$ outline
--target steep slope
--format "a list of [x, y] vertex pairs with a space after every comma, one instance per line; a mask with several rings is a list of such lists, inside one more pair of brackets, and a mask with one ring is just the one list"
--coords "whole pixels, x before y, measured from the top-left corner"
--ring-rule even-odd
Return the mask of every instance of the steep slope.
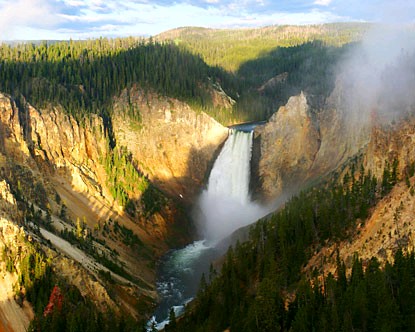
[[[405, 286], [409, 293], [396, 293], [404, 283], [395, 283], [401, 277], [408, 278], [413, 275], [413, 224], [415, 172], [415, 157], [412, 149], [415, 135], [415, 108], [411, 112], [395, 120], [395, 124], [380, 124], [371, 131], [369, 141], [358, 154], [347, 160], [316, 184], [294, 196], [277, 211], [251, 227], [247, 241], [229, 249], [222, 263], [220, 272], [210, 271], [209, 280], [202, 278], [200, 290], [187, 315], [177, 322], [177, 330], [214, 331], [233, 330], [290, 331], [325, 330], [324, 326], [351, 326], [356, 329], [368, 322], [386, 326], [392, 326], [402, 314], [402, 322], [413, 325], [413, 319], [406, 305], [413, 299], [408, 287], [413, 284], [410, 278]], [[393, 310], [388, 317], [376, 311], [368, 314], [368, 303], [376, 303], [372, 296], [380, 290], [378, 283], [372, 289], [356, 282], [365, 280], [364, 273], [382, 283], [390, 293], [381, 295], [384, 301], [391, 301]], [[397, 256], [397, 270], [393, 272], [391, 264], [386, 265], [384, 272], [379, 268], [387, 262], [391, 263]], [[412, 264], [409, 270], [402, 271], [404, 258], [399, 250], [403, 252], [406, 260]], [[338, 320], [326, 320], [333, 316]], [[365, 328], [369, 331], [378, 329]]]
[[[131, 97], [142, 117], [140, 121], [127, 121], [130, 117], [125, 110], [129, 104], [123, 104], [122, 96], [116, 101], [112, 124], [117, 146], [111, 149], [102, 117], [91, 115], [81, 123], [60, 107], [34, 108], [28, 103], [18, 106], [10, 96], [2, 94], [0, 98], [0, 152], [1, 176], [14, 205], [14, 213], [6, 220], [12, 227], [23, 227], [28, 238], [35, 239], [51, 263], [55, 274], [77, 289], [101, 311], [110, 310], [139, 319], [146, 318], [158, 296], [155, 292], [155, 260], [171, 246], [187, 242], [192, 231], [181, 205], [191, 203], [203, 183], [203, 178], [216, 151], [227, 135], [227, 130], [203, 113], [197, 114], [186, 104], [151, 93], [140, 99], [140, 90]], [[144, 174], [151, 178], [163, 189], [177, 198], [172, 200], [152, 184]], [[2, 285], [9, 287], [16, 276], [8, 276]], [[13, 269], [19, 273], [19, 258], [13, 262]], [[8, 213], [8, 204], [1, 208], [2, 213]], [[11, 324], [14, 331], [23, 330], [15, 324]], [[177, 138], [174, 131], [188, 134]], [[127, 197], [127, 201], [119, 200], [120, 194]], [[3, 248], [9, 248], [10, 244], [2, 241]], [[3, 314], [12, 306], [3, 309]]]
[[[12, 272], [13, 268], [12, 257], [19, 251], [24, 250], [24, 243], [22, 240], [25, 236], [24, 230], [10, 220], [22, 219], [18, 211], [16, 201], [10, 190], [9, 186], [3, 179], [0, 183], [0, 208], [1, 212], [0, 223], [0, 249], [2, 253], [2, 258], [0, 262], [1, 269], [0, 290], [0, 330], [7, 332], [13, 332], [26, 331], [30, 321], [33, 318], [34, 314], [29, 303], [25, 301], [18, 304], [15, 298], [15, 285], [17, 282], [17, 274]], [[5, 257], [10, 254], [9, 258]]]
[[282, 107], [263, 125], [255, 127], [255, 137], [253, 166], [253, 173], [257, 175], [257, 182], [253, 184], [253, 190], [259, 198], [270, 202], [283, 193], [292, 193], [330, 172], [356, 154], [367, 145], [369, 138], [368, 130], [369, 126], [363, 122], [352, 121], [347, 111], [343, 108], [335, 107], [333, 100], [340, 92], [336, 89], [328, 101], [328, 105], [323, 109], [317, 111], [311, 108], [304, 93], [291, 97], [286, 105]]
[[[125, 90], [121, 96], [115, 101], [113, 123], [115, 137], [117, 144], [127, 147], [139, 164], [140, 169], [154, 182], [174, 197], [187, 203], [191, 203], [204, 183], [205, 177], [221, 145], [227, 137], [228, 129], [224, 127], [202, 112], [196, 113], [187, 104], [168, 97], [160, 96], [152, 92], [137, 87], [130, 90]], [[130, 105], [129, 116], [125, 117], [125, 111], [122, 106], [126, 104]]]
[[[92, 259], [100, 261], [121, 274], [138, 276], [133, 281], [132, 294], [140, 291], [153, 299], [156, 293], [150, 293], [154, 280], [154, 271], [149, 264], [166, 247], [162, 240], [167, 236], [166, 230], [148, 233], [157, 223], [164, 225], [173, 221], [174, 211], [166, 211], [163, 216], [158, 214], [148, 218], [152, 226], [145, 228], [145, 224], [139, 225], [122, 212], [121, 207], [113, 200], [105, 186], [105, 173], [99, 163], [99, 155], [107, 151], [102, 121], [99, 117], [94, 117], [82, 127], [71, 117], [66, 115], [58, 107], [40, 111], [28, 105], [22, 110], [7, 96], [1, 95], [1, 128], [2, 176], [12, 187], [17, 196], [25, 220], [24, 226], [35, 230], [41, 227], [49, 229], [61, 237], [69, 237], [73, 245], [82, 247], [90, 240], [91, 246], [82, 248]], [[122, 237], [112, 233], [116, 230], [110, 226], [114, 222], [128, 230], [132, 231], [138, 244], [142, 243], [142, 250], [136, 251], [136, 244], [126, 245]], [[87, 294], [98, 303], [102, 300], [98, 294], [107, 294], [105, 287], [106, 282], [101, 277], [97, 287], [103, 289], [95, 295], [93, 291]], [[99, 269], [91, 274], [82, 268], [77, 271], [83, 276], [84, 282], [93, 284]], [[74, 274], [74, 270], [64, 267], [60, 275]], [[116, 307], [112, 299], [107, 295], [103, 299], [109, 300], [108, 307]], [[55, 245], [55, 250], [62, 255], [68, 255]], [[107, 225], [109, 234], [103, 233], [102, 226]], [[78, 259], [76, 264], [84, 265], [84, 260]], [[55, 259], [54, 263], [58, 264], [62, 259]], [[22, 224], [21, 219], [14, 222]], [[119, 287], [123, 288], [124, 280]], [[77, 232], [83, 233], [73, 236]], [[137, 315], [134, 309], [132, 314]], [[118, 256], [113, 256], [116, 251]]]
[[339, 45], [360, 39], [364, 32], [369, 28], [369, 24], [349, 23], [299, 26], [279, 25], [248, 29], [213, 29], [194, 27], [189, 27], [179, 28], [164, 32], [157, 36], [156, 39], [161, 41], [172, 40], [176, 43], [186, 47], [196, 54], [201, 54], [207, 63], [214, 66], [220, 66], [231, 71], [235, 71], [244, 63], [250, 60], [259, 58], [263, 54], [279, 46], [284, 47], [293, 46], [315, 40], [322, 40], [329, 44]]
[[400, 180], [387, 195], [374, 207], [368, 220], [360, 220], [357, 231], [350, 234], [349, 240], [336, 243], [332, 243], [325, 247], [312, 258], [305, 269], [308, 273], [313, 269], [317, 269], [323, 275], [327, 275], [329, 271], [335, 275], [337, 252], [342, 261], [344, 261], [349, 273], [352, 266], [354, 255], [358, 254], [365, 265], [374, 256], [383, 265], [387, 262], [391, 262], [397, 250], [401, 249], [405, 252], [413, 252], [415, 226], [413, 222], [413, 214], [415, 210], [415, 180], [414, 176], [415, 158], [413, 146], [415, 142], [415, 117], [409, 114], [404, 118], [394, 124], [383, 125], [379, 124], [372, 129], [370, 142], [364, 152], [362, 163], [366, 170], [370, 170], [378, 179], [385, 178], [385, 169], [391, 168], [395, 163], [397, 175]]
[[311, 169], [320, 146], [321, 139], [319, 131], [311, 116], [305, 95], [303, 93], [298, 96], [291, 97], [286, 106], [281, 108], [270, 118], [266, 124], [255, 128], [254, 163], [254, 174], [257, 174], [260, 188], [257, 189], [265, 199], [269, 201], [281, 194], [284, 189], [293, 188], [300, 185], [307, 177], [307, 172]]

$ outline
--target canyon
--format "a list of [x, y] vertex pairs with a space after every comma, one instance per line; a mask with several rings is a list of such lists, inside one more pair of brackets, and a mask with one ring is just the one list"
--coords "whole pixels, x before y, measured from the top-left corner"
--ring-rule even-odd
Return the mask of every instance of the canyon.
[[[261, 207], [254, 219], [271, 212], [257, 223], [262, 225], [279, 213], [299, 193], [343, 185], [350, 189], [366, 175], [375, 179], [378, 202], [369, 208], [368, 214], [344, 231], [346, 239], [332, 238], [319, 242], [321, 234], [316, 230], [318, 205], [310, 214], [313, 218], [309, 231], [315, 238], [314, 243], [300, 251], [311, 252], [311, 258], [301, 266], [301, 273], [310, 280], [317, 275], [321, 280], [330, 273], [336, 275], [338, 259], [344, 261], [349, 275], [357, 253], [366, 264], [375, 256], [383, 266], [392, 260], [397, 251], [413, 252], [414, 232], [412, 216], [414, 210], [415, 134], [414, 103], [410, 88], [413, 81], [392, 99], [385, 93], [404, 74], [392, 66], [385, 86], [374, 94], [351, 96], [351, 84], [344, 73], [332, 80], [324, 94], [316, 96], [315, 91], [327, 86], [318, 81], [312, 89], [296, 63], [284, 64], [284, 72], [260, 74], [251, 81], [245, 81], [244, 73], [224, 73], [218, 68], [208, 68], [202, 59], [170, 44], [137, 43], [132, 39], [125, 42], [123, 51], [115, 50], [101, 41], [78, 57], [83, 70], [74, 74], [76, 65], [63, 61], [63, 68], [45, 65], [67, 76], [55, 86], [41, 79], [29, 78], [25, 84], [14, 95], [0, 92], [0, 264], [0, 329], [17, 332], [50, 319], [47, 308], [59, 307], [59, 296], [81, 298], [78, 302], [107, 315], [92, 317], [119, 320], [121, 325], [125, 323], [147, 322], [160, 300], [157, 283], [162, 258], [195, 241], [206, 237], [213, 242], [232, 234], [221, 243], [224, 252], [230, 242], [237, 248], [259, 229], [238, 228], [257, 221], [243, 218], [249, 214], [237, 204], [232, 212], [232, 225], [223, 226], [231, 217], [218, 218], [215, 213], [226, 209], [231, 193], [223, 189], [223, 183], [242, 193], [243, 208]], [[232, 130], [236, 120], [244, 117], [255, 122], [253, 132], [243, 139]], [[312, 51], [319, 57], [323, 46], [317, 42], [293, 47], [293, 54], [300, 57]], [[239, 148], [235, 144], [244, 145], [244, 165], [235, 165], [227, 159]], [[35, 310], [34, 289], [52, 290], [38, 300], [45, 308]], [[205, 215], [212, 214], [215, 223], [208, 225], [194, 212], [200, 207]], [[244, 180], [228, 181], [249, 161], [251, 148], [250, 170], [243, 168]], [[157, 59], [167, 59], [177, 66], [177, 73], [167, 65], [162, 70]], [[265, 251], [266, 234], [262, 228], [259, 244], [256, 252]], [[295, 299], [294, 291], [283, 290], [286, 306]], [[268, 70], [256, 57], [251, 69], [256, 76], [256, 67]], [[220, 174], [210, 174], [217, 159], [221, 159]], [[91, 61], [99, 52], [112, 55], [95, 62]], [[64, 44], [55, 55], [74, 52]], [[78, 80], [77, 75], [84, 75], [85, 85], [67, 83]], [[215, 198], [204, 207], [199, 203], [209, 195]], [[256, 296], [258, 291], [256, 278], [249, 291]], [[222, 257], [213, 263], [219, 270], [226, 259]], [[262, 113], [255, 114], [256, 108], [245, 111], [251, 105], [259, 105]], [[205, 243], [197, 241], [192, 246], [204, 249]], [[61, 100], [50, 95], [51, 91], [64, 96]], [[105, 66], [112, 61], [125, 67]], [[215, 188], [219, 188], [220, 196], [214, 197]], [[214, 117], [228, 120], [220, 124]], [[101, 76], [103, 69], [113, 72]], [[294, 231], [288, 240], [297, 239]], [[209, 279], [216, 274], [211, 267]], [[217, 32], [201, 31], [205, 35]], [[232, 249], [226, 254], [232, 258]]]
[[[125, 102], [127, 91], [114, 101], [113, 131], [117, 145], [125, 147], [131, 154], [131, 159], [149, 180], [154, 182], [166, 197], [162, 209], [151, 216], [141, 214], [131, 217], [111, 194], [107, 186], [107, 175], [103, 165], [99, 163], [108, 153], [108, 139], [101, 117], [93, 116], [82, 124], [57, 107], [39, 110], [27, 104], [21, 108], [7, 95], [1, 95], [0, 112], [2, 195], [3, 236], [1, 245], [18, 257], [26, 241], [38, 241], [48, 254], [57, 273], [63, 276], [102, 309], [115, 308], [138, 318], [146, 313], [135, 309], [140, 301], [149, 308], [156, 301], [154, 261], [170, 247], [185, 244], [195, 232], [183, 207], [192, 205], [205, 182], [213, 162], [228, 135], [228, 129], [203, 113], [196, 113], [184, 103], [138, 89], [128, 91], [130, 102]], [[289, 195], [335, 170], [357, 155], [363, 156], [363, 165], [379, 177], [388, 161], [399, 160], [399, 173], [403, 174], [414, 158], [412, 146], [415, 133], [414, 124], [407, 120], [394, 126], [379, 124], [374, 126], [369, 135], [356, 136], [345, 129], [341, 114], [334, 108], [316, 112], [308, 105], [306, 94], [294, 96], [264, 124], [255, 127], [252, 162], [254, 198], [269, 203], [285, 195]], [[389, 226], [392, 212], [374, 212], [372, 219], [356, 239], [356, 244], [339, 244], [317, 252], [306, 270], [314, 268], [339, 248], [343, 258], [348, 262], [351, 251], [362, 251], [364, 246], [368, 256], [379, 255], [376, 248], [382, 247], [390, 258], [400, 238], [411, 239], [411, 231], [409, 215], [411, 208], [406, 207], [398, 221], [403, 225]], [[59, 232], [76, 228], [76, 219], [82, 219], [84, 232], [92, 234], [93, 247], [124, 268], [126, 272], [135, 278], [131, 281], [107, 268], [89, 253], [84, 252], [62, 238]], [[17, 207], [16, 194], [21, 195], [42, 214], [50, 213], [53, 233], [25, 219]], [[3, 326], [11, 326], [14, 331], [21, 329], [16, 321], [22, 321], [25, 327], [32, 316], [28, 302], [21, 307], [13, 299], [8, 298], [18, 318], [3, 318]], [[379, 245], [367, 240], [377, 227], [381, 221], [383, 229], [389, 228], [396, 235], [398, 226], [401, 232], [386, 244]], [[391, 192], [390, 204], [388, 211], [398, 210], [400, 202], [413, 200], [403, 185]], [[114, 230], [121, 225], [135, 234], [142, 243], [140, 249], [125, 244]], [[140, 121], [130, 119], [122, 109], [131, 103], [139, 111]], [[15, 274], [4, 272], [3, 282], [9, 293]], [[112, 274], [112, 286], [103, 277], [104, 271]], [[111, 236], [105, 235], [101, 227], [109, 227]], [[386, 203], [382, 202], [377, 209], [381, 211]], [[327, 272], [331, 265], [326, 263], [323, 268]], [[142, 193], [135, 193], [138, 203]], [[5, 234], [12, 234], [12, 241]], [[366, 250], [370, 244], [374, 250]]]

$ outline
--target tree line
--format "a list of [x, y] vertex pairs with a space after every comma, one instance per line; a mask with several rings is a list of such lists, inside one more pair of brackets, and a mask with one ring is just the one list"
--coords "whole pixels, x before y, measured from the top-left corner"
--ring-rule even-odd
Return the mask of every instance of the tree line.
[[30, 44], [24, 44], [12, 47], [4, 44], [0, 47], [0, 91], [11, 94], [18, 100], [22, 96], [34, 106], [43, 108], [49, 105], [62, 105], [65, 110], [79, 119], [90, 113], [105, 114], [109, 113], [112, 99], [124, 89], [136, 84], [152, 89], [164, 95], [203, 105], [211, 103], [210, 96], [205, 89], [211, 71], [201, 58], [177, 47], [172, 43], [158, 43], [150, 41], [135, 41], [134, 39], [116, 40], [99, 39], [95, 41], [85, 42], [62, 42], [49, 44], [45, 42], [37, 46]]
[[[330, 92], [334, 84], [334, 68], [337, 61], [347, 49], [346, 43], [355, 40], [363, 31], [364, 27], [334, 27], [323, 27], [318, 34], [313, 33], [303, 37], [297, 32], [276, 41], [271, 38], [286, 30], [276, 27], [276, 32], [264, 32], [267, 38], [243, 36], [245, 32], [231, 32], [232, 37], [235, 33], [243, 34], [234, 40], [224, 32], [211, 34], [214, 38], [185, 36], [181, 42], [148, 40], [129, 38], [61, 42], [33, 44], [29, 43], [11, 46], [2, 44], [0, 48], [0, 91], [10, 94], [23, 105], [27, 102], [41, 108], [51, 105], [60, 105], [69, 113], [81, 120], [90, 113], [103, 115], [107, 127], [111, 130], [110, 118], [113, 98], [119, 95], [123, 89], [128, 89], [135, 85], [187, 102], [195, 109], [205, 111], [226, 125], [241, 121], [265, 120], [292, 96], [303, 90], [311, 96], [320, 96], [323, 100]], [[237, 101], [232, 110], [225, 110], [213, 105], [211, 91], [215, 83], [219, 83], [226, 93]], [[219, 50], [229, 56], [240, 51], [243, 56], [235, 70], [229, 69], [223, 56], [217, 54], [212, 50]], [[271, 79], [288, 72], [287, 79], [271, 84], [264, 84]], [[330, 38], [341, 35], [345, 37], [341, 43], [333, 45]]]

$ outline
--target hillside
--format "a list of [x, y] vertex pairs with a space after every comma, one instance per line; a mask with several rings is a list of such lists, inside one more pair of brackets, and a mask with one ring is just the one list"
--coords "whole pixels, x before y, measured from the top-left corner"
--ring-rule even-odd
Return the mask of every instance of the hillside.
[[331, 24], [300, 26], [272, 26], [249, 29], [213, 29], [193, 27], [180, 28], [168, 31], [156, 36], [156, 40], [172, 40], [178, 45], [189, 49], [192, 53], [201, 55], [205, 62], [212, 66], [219, 66], [229, 71], [236, 73], [244, 63], [259, 58], [278, 47], [286, 48], [298, 46], [313, 41], [320, 41], [327, 45], [335, 46], [339, 46], [356, 41], [361, 39], [365, 31], [369, 29], [370, 25], [365, 23], [338, 23]]
[[[219, 272], [211, 270], [209, 276], [203, 277], [197, 299], [189, 307], [189, 313], [175, 323], [177, 328], [170, 331], [222, 331], [226, 329], [241, 331], [260, 330], [304, 331], [316, 328], [336, 330], [344, 328], [360, 328], [367, 331], [378, 330], [379, 326], [400, 326], [400, 330], [411, 331], [412, 317], [406, 315], [413, 288], [407, 281], [395, 284], [396, 289], [388, 291], [388, 278], [393, 278], [405, 267], [392, 264], [405, 264], [407, 278], [413, 278], [413, 242], [414, 168], [415, 162], [412, 146], [415, 133], [414, 110], [411, 114], [397, 122], [392, 128], [388, 126], [377, 127], [372, 133], [369, 143], [363, 152], [346, 162], [335, 172], [326, 177], [324, 181], [294, 196], [278, 211], [251, 227], [248, 240], [229, 249]], [[384, 280], [385, 284], [376, 284], [383, 297], [381, 304], [374, 299], [370, 289], [364, 288], [375, 273], [378, 283]], [[394, 310], [380, 322], [376, 312], [362, 316], [358, 312], [371, 310], [375, 303], [381, 312], [392, 310], [381, 305], [390, 305]], [[373, 168], [374, 152], [382, 161], [382, 168]], [[327, 320], [327, 315], [338, 315], [337, 320]], [[400, 141], [399, 147], [390, 148], [394, 143]], [[408, 293], [400, 293], [400, 287], [404, 287]], [[348, 294], [345, 299], [340, 294]]]
[[228, 29], [180, 28], [157, 35], [154, 40], [173, 42], [180, 48], [199, 56], [209, 65], [226, 71], [229, 75], [218, 75], [219, 81], [226, 92], [236, 101], [231, 113], [221, 112], [214, 110], [208, 111], [221, 122], [229, 124], [250, 121], [266, 120], [281, 106], [285, 105], [290, 97], [298, 94], [302, 91], [306, 92], [315, 109], [324, 105], [326, 99], [332, 92], [336, 75], [336, 69], [338, 62], [352, 50], [354, 42], [360, 42], [364, 36], [370, 29], [372, 25], [360, 23], [342, 23], [306, 26], [274, 26], [252, 29]]
[[297, 27], [289, 26], [242, 30], [215, 30], [195, 28], [187, 28], [171, 31], [147, 40], [131, 38], [109, 40], [105, 39], [85, 41], [32, 44], [2, 45], [0, 49], [2, 68], [0, 90], [18, 99], [21, 94], [35, 107], [44, 107], [47, 103], [60, 104], [78, 118], [84, 117], [85, 112], [102, 114], [108, 127], [108, 115], [111, 111], [111, 99], [136, 84], [166, 96], [188, 103], [193, 109], [204, 111], [225, 125], [248, 121], [265, 120], [269, 117], [292, 96], [304, 91], [316, 97], [313, 103], [321, 105], [334, 87], [334, 69], [341, 56], [350, 51], [350, 43], [361, 39], [370, 26], [364, 24], [334, 24], [328, 25]]
[[[7, 227], [14, 227], [23, 234], [20, 245], [11, 245], [9, 241], [0, 241], [7, 272], [2, 287], [16, 294], [15, 298], [28, 300], [33, 307], [36, 324], [49, 324], [39, 312], [51, 293], [53, 284], [58, 284], [64, 297], [68, 297], [65, 305], [76, 305], [77, 301], [86, 302], [91, 316], [91, 326], [97, 323], [96, 315], [100, 312], [114, 311], [121, 322], [125, 316], [135, 322], [147, 318], [157, 300], [155, 289], [155, 261], [171, 247], [187, 243], [194, 233], [185, 209], [193, 201], [216, 150], [226, 137], [227, 130], [203, 113], [196, 113], [186, 104], [174, 99], [163, 99], [157, 93], [147, 91], [145, 100], [135, 100], [142, 90], [135, 90], [130, 94], [134, 107], [142, 113], [139, 121], [126, 111], [131, 105], [121, 97], [114, 99], [114, 112], [111, 118], [112, 132], [117, 143], [111, 147], [103, 117], [93, 114], [81, 122], [71, 115], [61, 106], [48, 106], [39, 110], [28, 103], [19, 106], [10, 96], [3, 94], [0, 99], [1, 174], [5, 189], [4, 197], [11, 197], [12, 212], [7, 204], [1, 208]], [[25, 277], [22, 265], [29, 257], [24, 248], [31, 252], [31, 241], [41, 260], [33, 263], [48, 268], [44, 276]], [[173, 159], [199, 151], [200, 155], [195, 163]], [[60, 318], [62, 324], [66, 324], [81, 312], [70, 312]], [[16, 320], [12, 321], [6, 316], [3, 326], [9, 325], [16, 331], [22, 330]], [[173, 126], [184, 134], [174, 140]], [[139, 140], [150, 137], [147, 149]], [[159, 166], [161, 162], [167, 163], [169, 174]], [[28, 287], [33, 287], [35, 298], [28, 296]], [[195, 124], [200, 127], [200, 132], [194, 133]], [[145, 112], [144, 105], [154, 105]], [[128, 118], [131, 127], [123, 125]], [[25, 318], [24, 328], [29, 321]]]
[[172, 331], [350, 331], [354, 330], [369, 331], [394, 330], [411, 331], [414, 325], [412, 296], [414, 271], [413, 236], [414, 173], [415, 157], [413, 147], [415, 128], [413, 44], [402, 44], [406, 52], [401, 51], [390, 57], [378, 53], [378, 49], [366, 40], [350, 49], [354, 55], [344, 59], [343, 67], [338, 69], [332, 88], [319, 95], [325, 102], [316, 104], [315, 95], [303, 92], [291, 97], [265, 124], [255, 128], [254, 160], [255, 188], [259, 197], [276, 204], [291, 196], [277, 211], [258, 222], [246, 231], [249, 235], [238, 235], [246, 240], [229, 248], [217, 271], [212, 266], [208, 274], [202, 277], [197, 297], [189, 306], [186, 314], [165, 329]]
[[[53, 325], [79, 330], [83, 320], [90, 320], [91, 330], [97, 329], [102, 314], [115, 313], [115, 320], [103, 319], [103, 329], [112, 330], [127, 320], [130, 329], [147, 319], [157, 300], [155, 289], [155, 261], [169, 249], [187, 243], [195, 233], [188, 214], [214, 156], [226, 137], [228, 130], [200, 110], [206, 104], [227, 109], [233, 100], [212, 83], [209, 68], [201, 59], [170, 44], [158, 44], [131, 38], [127, 39], [29, 44], [1, 45], [0, 125], [1, 178], [18, 212], [9, 213], [8, 206], [4, 207], [6, 227], [25, 230], [16, 247], [6, 240], [0, 242], [6, 271], [4, 282], [4, 296], [14, 295], [3, 308], [2, 326], [17, 331], [24, 330], [31, 319], [31, 329], [40, 330], [51, 324], [48, 316], [42, 314], [55, 284], [59, 286], [65, 310]], [[8, 313], [24, 301], [32, 311], [8, 318]], [[33, 276], [25, 274], [25, 264], [31, 269], [42, 269]], [[32, 251], [39, 251], [39, 256], [32, 262]], [[66, 309], [80, 304], [79, 311]]]

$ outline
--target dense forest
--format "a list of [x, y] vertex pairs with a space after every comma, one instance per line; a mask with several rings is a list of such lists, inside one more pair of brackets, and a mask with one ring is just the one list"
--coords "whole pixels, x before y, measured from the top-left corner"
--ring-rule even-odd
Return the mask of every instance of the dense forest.
[[[129, 38], [117, 39], [101, 39], [82, 41], [28, 43], [13, 45], [2, 44], [0, 48], [0, 91], [10, 94], [23, 105], [26, 101], [37, 107], [43, 108], [49, 105], [61, 105], [68, 112], [81, 120], [90, 113], [102, 114], [110, 131], [112, 99], [120, 94], [122, 90], [137, 85], [155, 92], [187, 102], [196, 110], [206, 111], [224, 124], [266, 119], [292, 95], [302, 90], [325, 99], [333, 87], [335, 63], [348, 48], [347, 44], [359, 39], [366, 29], [366, 25], [340, 25], [301, 27], [274, 27], [255, 30], [230, 32], [226, 30], [202, 31], [202, 37], [198, 38], [199, 29], [185, 30], [192, 32], [181, 37], [180, 42], [168, 38], [144, 39]], [[210, 91], [219, 85], [236, 103], [230, 112], [213, 106]], [[228, 57], [233, 59], [229, 64]]]
[[[219, 274], [212, 267], [208, 276], [203, 276], [199, 292], [187, 315], [170, 326], [170, 331], [222, 331], [230, 327], [232, 331], [353, 331], [397, 331], [394, 324], [398, 324], [401, 331], [411, 331], [411, 316], [396, 322], [396, 318], [407, 312], [406, 303], [412, 301], [414, 270], [409, 268], [415, 263], [414, 256], [403, 257], [399, 252], [394, 266], [387, 265], [383, 271], [374, 259], [363, 273], [362, 262], [356, 256], [351, 278], [347, 280], [344, 263], [338, 260], [337, 278], [330, 275], [321, 283], [317, 278], [312, 287], [300, 270], [315, 251], [329, 241], [335, 241], [348, 238], [354, 232], [357, 220], [365, 220], [370, 213], [370, 208], [389, 192], [398, 181], [397, 161], [386, 167], [382, 179], [378, 180], [361, 166], [356, 170], [353, 163], [350, 171], [341, 179], [336, 174], [330, 181], [309, 189], [292, 198], [283, 208], [268, 218], [261, 220], [251, 227], [248, 241], [230, 248]], [[398, 277], [397, 272], [404, 268], [406, 272]], [[407, 290], [404, 294], [400, 287]]]
[[[282, 105], [286, 103], [290, 97], [303, 91], [307, 93], [314, 108], [318, 109], [333, 89], [337, 64], [363, 36], [370, 29], [370, 24], [360, 23], [337, 23], [331, 24], [304, 26], [273, 26], [255, 29], [220, 30], [200, 28], [181, 28], [163, 33], [155, 38], [159, 40], [174, 40], [175, 44], [182, 48], [200, 56], [208, 65], [223, 69], [232, 74], [236, 82], [231, 86], [236, 88], [238, 98], [233, 111], [229, 114], [215, 110], [207, 110], [222, 123], [266, 120]], [[226, 92], [232, 91], [224, 81], [223, 86]]]
[[245, 29], [213, 29], [193, 27], [180, 28], [165, 32], [155, 37], [155, 39], [160, 41], [173, 40], [176, 44], [189, 50], [194, 54], [199, 54], [208, 65], [220, 67], [230, 72], [236, 73], [243, 64], [251, 60], [260, 58], [264, 55], [278, 48], [289, 48], [315, 41], [319, 41], [325, 45], [339, 47], [352, 42], [360, 40], [366, 31], [368, 31], [371, 25], [366, 23], [334, 23], [320, 25], [298, 26], [278, 25], [259, 28]]
[[[256, 31], [243, 32], [239, 38], [228, 32], [214, 32], [215, 37], [211, 43], [202, 38], [155, 41], [131, 38], [110, 40], [106, 39], [0, 46], [0, 91], [11, 94], [21, 108], [28, 102], [39, 108], [61, 106], [81, 123], [92, 113], [103, 116], [109, 139], [108, 152], [100, 160], [107, 174], [110, 192], [132, 217], [136, 216], [139, 204], [146, 217], [158, 212], [166, 202], [164, 197], [140, 172], [128, 152], [111, 141], [111, 116], [113, 99], [124, 90], [137, 85], [160, 94], [187, 102], [196, 111], [206, 111], [224, 124], [266, 119], [293, 95], [305, 90], [316, 109], [333, 89], [336, 63], [354, 46], [348, 43], [358, 40], [366, 25], [312, 27], [306, 35], [286, 28], [270, 28], [271, 33]], [[328, 276], [323, 282], [312, 287], [301, 279], [301, 268], [313, 252], [326, 241], [345, 237], [359, 219], [364, 219], [378, 200], [389, 192], [397, 181], [396, 163], [386, 168], [381, 182], [361, 168], [352, 170], [339, 182], [330, 182], [300, 193], [270, 218], [258, 222], [251, 230], [249, 241], [231, 248], [219, 273], [212, 268], [210, 275], [203, 278], [198, 296], [188, 314], [176, 322], [173, 312], [168, 331], [222, 331], [230, 326], [232, 331], [270, 331], [351, 330], [349, 326], [367, 331], [386, 326], [385, 310], [397, 316], [405, 314], [406, 295], [414, 291], [407, 281], [414, 278], [408, 271], [401, 283], [396, 273], [414, 264], [414, 257], [397, 256], [396, 262], [382, 270], [375, 260], [364, 273], [360, 261], [356, 256], [354, 272], [349, 280], [344, 274], [342, 262], [338, 262], [338, 279]], [[19, 266], [19, 286], [34, 307], [35, 317], [30, 327], [31, 331], [145, 331], [143, 324], [113, 314], [103, 315], [94, 305], [54, 272], [39, 247], [28, 244], [29, 252], [18, 262], [6, 261], [10, 271]], [[236, 103], [231, 111], [214, 108], [209, 89], [218, 84]], [[125, 235], [126, 241], [139, 245], [137, 239], [117, 224], [117, 232]], [[295, 300], [287, 307], [285, 303], [286, 295], [297, 290]], [[367, 309], [368, 315], [361, 319], [354, 313], [361, 308]], [[378, 292], [374, 295], [367, 281], [375, 279]], [[402, 321], [398, 328], [410, 330], [409, 322]], [[371, 303], [381, 300], [385, 307]], [[137, 193], [141, 193], [140, 202], [136, 202]], [[252, 34], [252, 38], [245, 38], [244, 33]], [[368, 314], [376, 308], [376, 315]], [[279, 32], [282, 38], [274, 38]]]
[[136, 84], [152, 89], [162, 94], [202, 105], [209, 102], [209, 97], [204, 88], [210, 74], [209, 67], [198, 57], [178, 48], [170, 43], [161, 44], [150, 41], [146, 42], [133, 39], [121, 39], [115, 40], [100, 39], [86, 42], [64, 42], [48, 44], [44, 42], [37, 46], [30, 44], [24, 44], [12, 47], [3, 44], [0, 50], [0, 91], [8, 93], [18, 99], [21, 96], [35, 106], [43, 108], [49, 104], [63, 106], [66, 111], [80, 118], [91, 112], [106, 115], [110, 112], [111, 98], [119, 94], [122, 90]]
[[[299, 284], [294, 301], [287, 306], [283, 298], [276, 288], [275, 284], [278, 280], [269, 275], [261, 281], [256, 291], [256, 296], [247, 304], [233, 306], [232, 320], [226, 324], [236, 331], [373, 331], [413, 331], [415, 327], [415, 319], [414, 315], [415, 305], [414, 297], [415, 287], [415, 254], [403, 255], [399, 249], [395, 255], [393, 264], [388, 263], [382, 270], [378, 261], [374, 258], [364, 265], [357, 255], [355, 256], [350, 277], [346, 277], [344, 262], [338, 262], [336, 279], [331, 273], [322, 280], [314, 279], [312, 284], [303, 281]], [[203, 327], [189, 322], [197, 316], [194, 312], [192, 317], [187, 317], [172, 324], [165, 330], [170, 331], [220, 331], [224, 330], [210, 321]], [[201, 290], [199, 299], [209, 296], [208, 290]], [[235, 312], [247, 314], [239, 316]], [[237, 284], [235, 288], [241, 287]]]

